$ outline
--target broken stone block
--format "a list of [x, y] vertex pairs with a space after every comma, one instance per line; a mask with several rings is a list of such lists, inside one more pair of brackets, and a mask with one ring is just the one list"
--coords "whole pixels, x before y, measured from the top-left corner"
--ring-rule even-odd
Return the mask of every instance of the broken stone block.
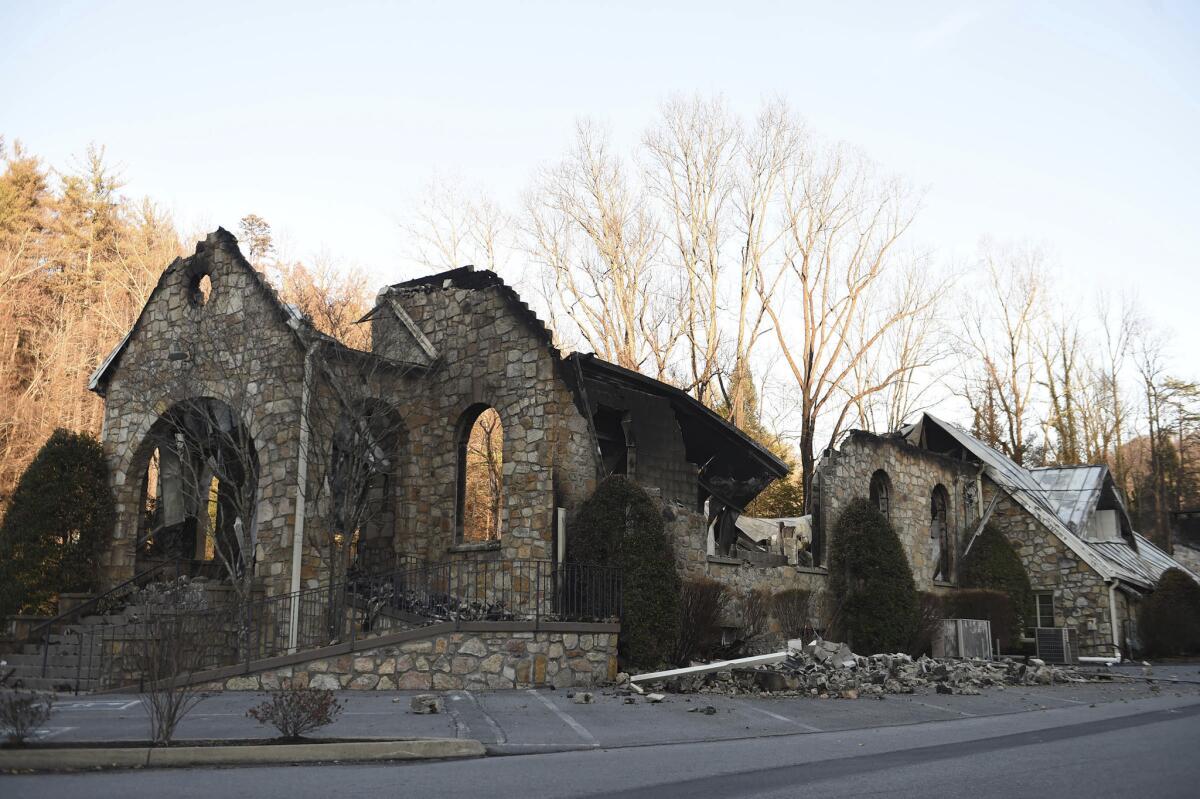
[[575, 704], [592, 704], [594, 701], [594, 697], [592, 693], [588, 692], [575, 692], [572, 698]]
[[666, 698], [664, 694], [658, 693], [651, 693], [646, 696], [647, 701], [654, 703], [661, 703]]
[[441, 697], [433, 694], [420, 694], [412, 697], [410, 705], [411, 712], [417, 714], [438, 714], [444, 711], [443, 701]]

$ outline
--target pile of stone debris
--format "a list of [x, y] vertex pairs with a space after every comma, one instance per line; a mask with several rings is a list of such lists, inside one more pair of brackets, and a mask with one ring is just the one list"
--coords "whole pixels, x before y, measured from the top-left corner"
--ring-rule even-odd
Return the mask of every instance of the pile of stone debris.
[[674, 693], [762, 694], [855, 699], [862, 697], [881, 697], [886, 694], [911, 694], [919, 690], [931, 690], [946, 694], [978, 695], [982, 688], [1089, 681], [1074, 668], [1052, 666], [1034, 657], [1025, 662], [1005, 658], [995, 661], [928, 658], [924, 656], [915, 659], [905, 654], [856, 655], [844, 644], [818, 640], [801, 646], [796, 641], [781, 660], [775, 663], [739, 666], [736, 661], [728, 662], [725, 668], [702, 671], [683, 669], [684, 674], [660, 673], [662, 678], [641, 682]]

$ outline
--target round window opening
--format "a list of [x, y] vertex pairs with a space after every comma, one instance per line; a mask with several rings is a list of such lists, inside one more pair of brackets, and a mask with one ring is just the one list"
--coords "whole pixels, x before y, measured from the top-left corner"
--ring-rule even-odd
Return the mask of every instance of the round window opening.
[[212, 282], [209, 275], [203, 274], [193, 280], [192, 295], [192, 303], [198, 306], [202, 306], [207, 303], [212, 293]]

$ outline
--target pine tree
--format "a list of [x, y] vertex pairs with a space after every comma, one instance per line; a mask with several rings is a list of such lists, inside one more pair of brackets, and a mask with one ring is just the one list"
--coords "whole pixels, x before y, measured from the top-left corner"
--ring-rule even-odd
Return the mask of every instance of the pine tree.
[[101, 445], [92, 435], [56, 430], [23, 473], [0, 528], [0, 616], [28, 610], [49, 611], [58, 593], [88, 591], [95, 589], [97, 554], [115, 525], [116, 510], [108, 482], [107, 464]]

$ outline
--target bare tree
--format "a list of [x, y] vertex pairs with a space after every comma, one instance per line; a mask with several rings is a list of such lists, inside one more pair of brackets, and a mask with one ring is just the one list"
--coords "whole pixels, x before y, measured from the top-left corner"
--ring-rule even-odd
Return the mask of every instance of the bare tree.
[[1035, 368], [1033, 340], [1035, 325], [1042, 311], [1045, 288], [1042, 253], [1032, 248], [999, 248], [985, 243], [981, 258], [986, 277], [986, 288], [962, 316], [962, 323], [973, 358], [964, 380], [964, 394], [973, 412], [975, 433], [1017, 463], [1025, 464], [1033, 444]]
[[461, 180], [434, 176], [414, 207], [400, 223], [409, 257], [419, 263], [433, 269], [455, 268], [469, 263], [494, 271], [503, 270], [507, 254], [513, 247], [511, 218], [497, 204], [481, 192], [468, 188]]
[[828, 415], [831, 442], [862, 398], [882, 390], [910, 373], [904, 365], [895, 366], [873, 383], [847, 393], [845, 388], [856, 364], [861, 363], [893, 328], [940, 300], [939, 286], [926, 286], [925, 293], [909, 293], [912, 302], [884, 310], [866, 306], [872, 289], [895, 274], [898, 261], [894, 250], [914, 219], [915, 207], [906, 188], [896, 180], [882, 179], [865, 159], [840, 147], [817, 149], [810, 146], [788, 167], [782, 197], [786, 236], [778, 266], [759, 270], [756, 287], [785, 364], [795, 385], [795, 416], [800, 426], [799, 445], [806, 498], [813, 471], [819, 422]]
[[681, 275], [684, 292], [680, 305], [682, 334], [686, 342], [685, 353], [687, 373], [684, 386], [700, 400], [711, 404], [712, 383], [720, 370], [722, 283], [726, 241], [732, 231], [727, 208], [735, 187], [735, 169], [741, 138], [740, 129], [721, 100], [706, 101], [698, 97], [689, 100], [675, 99], [663, 105], [660, 123], [646, 134], [642, 143], [649, 157], [648, 188], [665, 209], [666, 240]]
[[593, 124], [579, 123], [574, 147], [566, 159], [555, 167], [543, 170], [527, 200], [526, 246], [531, 257], [545, 270], [543, 289], [554, 321], [567, 322], [591, 349], [604, 358], [628, 369], [645, 371], [659, 378], [667, 375], [676, 343], [682, 335], [675, 298], [679, 296], [654, 262], [663, 237], [641, 191], [631, 185], [619, 160], [611, 154], [606, 134]]
[[387, 400], [399, 387], [410, 367], [330, 340], [322, 342], [314, 352], [318, 385], [305, 422], [313, 443], [309, 451], [311, 496], [318, 518], [306, 527], [306, 539], [321, 555], [331, 582], [343, 577], [351, 554], [369, 551], [374, 563], [360, 562], [361, 567], [379, 571], [394, 561], [394, 517], [400, 474], [399, 459], [407, 433], [401, 416]]
[[205, 697], [195, 676], [200, 672], [228, 662], [225, 638], [230, 621], [228, 612], [200, 609], [186, 603], [167, 608], [138, 623], [136, 631], [122, 642], [116, 665], [126, 678], [135, 678], [139, 686], [139, 697], [148, 715], [152, 741], [157, 745], [170, 745], [180, 722]]

